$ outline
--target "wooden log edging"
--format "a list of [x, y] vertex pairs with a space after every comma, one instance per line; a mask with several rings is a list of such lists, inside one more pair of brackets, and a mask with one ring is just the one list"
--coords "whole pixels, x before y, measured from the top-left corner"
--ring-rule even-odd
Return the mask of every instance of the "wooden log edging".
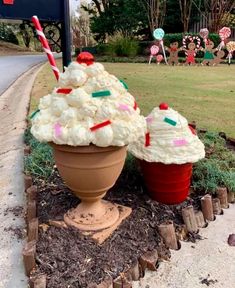
[[218, 187], [217, 190], [217, 195], [220, 201], [221, 207], [222, 208], [226, 209], [229, 208], [228, 200], [227, 195], [228, 194], [227, 189], [226, 187]]
[[[36, 243], [38, 239], [38, 219], [36, 216], [36, 205], [37, 187], [32, 184], [32, 178], [29, 176], [25, 176], [27, 203], [27, 213], [26, 217], [28, 230], [27, 231], [28, 238], [22, 252], [26, 274], [29, 278], [30, 288], [46, 288], [46, 275], [44, 274], [30, 277], [32, 271], [36, 265]], [[157, 250], [149, 251], [140, 256], [138, 260], [126, 271], [122, 273], [115, 279], [107, 278], [100, 284], [91, 283], [88, 287], [91, 288], [132, 288], [132, 281], [137, 281], [144, 276], [146, 268], [156, 272], [159, 259], [159, 257]], [[195, 211], [192, 205], [182, 209], [182, 215], [185, 223], [186, 231], [191, 232], [197, 232], [199, 227], [200, 228], [206, 227], [207, 221], [213, 221], [215, 211], [213, 211], [214, 203], [219, 207], [220, 201], [219, 199], [212, 199], [211, 195], [208, 194], [201, 198], [202, 211]], [[166, 245], [170, 249], [179, 250], [180, 246], [180, 243], [177, 238], [173, 221], [168, 221], [158, 225], [158, 230]], [[62, 227], [62, 224], [58, 225], [52, 221], [54, 226]], [[31, 185], [27, 187], [30, 183]]]
[[205, 220], [210, 221], [214, 221], [215, 219], [215, 217], [213, 211], [212, 199], [211, 195], [207, 194], [201, 198], [201, 202], [202, 212]]
[[182, 209], [182, 216], [185, 224], [188, 231], [188, 232], [192, 232], [197, 233], [199, 229], [198, 228], [198, 227], [195, 215], [194, 209], [192, 205], [189, 206]]
[[27, 226], [27, 241], [23, 248], [22, 254], [23, 258], [23, 261], [25, 269], [25, 273], [29, 278], [29, 284], [31, 288], [46, 288], [46, 275], [42, 274], [35, 277], [31, 277], [31, 272], [35, 269], [36, 265], [36, 244], [38, 240], [38, 234], [39, 224], [37, 216], [36, 206], [37, 188], [36, 186], [32, 185], [32, 180], [31, 176], [26, 176], [25, 174], [24, 179], [25, 183], [26, 203], [26, 216], [25, 218]]

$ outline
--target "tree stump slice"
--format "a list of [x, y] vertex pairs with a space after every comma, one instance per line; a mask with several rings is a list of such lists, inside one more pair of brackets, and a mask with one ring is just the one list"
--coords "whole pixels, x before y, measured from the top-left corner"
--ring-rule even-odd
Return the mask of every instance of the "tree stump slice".
[[36, 200], [37, 192], [37, 186], [33, 185], [31, 186], [26, 190], [27, 200], [30, 201]]
[[28, 226], [28, 242], [35, 240], [36, 242], [38, 239], [38, 231], [39, 225], [38, 218], [33, 218], [35, 219], [30, 220]]
[[212, 199], [211, 195], [207, 194], [205, 196], [201, 198], [201, 200], [202, 212], [205, 220], [212, 221], [214, 220], [214, 215], [213, 210]]
[[24, 175], [24, 180], [25, 190], [26, 190], [31, 186], [33, 185], [32, 181], [32, 177], [27, 175]]
[[158, 259], [158, 254], [157, 250], [153, 250], [155, 251], [149, 251], [144, 254], [139, 258], [139, 262], [143, 272], [144, 270], [145, 272], [146, 268], [147, 268], [152, 271], [157, 271], [156, 266]]
[[194, 209], [192, 205], [191, 205], [183, 209], [182, 210], [182, 214], [184, 222], [189, 233], [190, 232], [198, 232], [198, 226], [196, 221]]
[[160, 224], [158, 227], [159, 232], [163, 239], [167, 247], [174, 250], [178, 250], [178, 245], [175, 230], [174, 226], [172, 221], [168, 221], [168, 222]]
[[30, 272], [34, 269], [36, 265], [35, 261], [36, 251], [36, 241], [30, 241], [32, 242], [27, 242], [24, 247], [22, 252], [24, 264], [25, 270], [25, 272], [28, 277], [30, 276]]
[[213, 209], [213, 213], [216, 215], [221, 215], [222, 213], [221, 205], [220, 203], [220, 199], [218, 198], [214, 198], [212, 201]]
[[217, 194], [220, 201], [221, 207], [222, 208], [227, 209], [229, 205], [228, 206], [227, 192], [227, 188], [223, 187], [219, 187], [217, 190]]

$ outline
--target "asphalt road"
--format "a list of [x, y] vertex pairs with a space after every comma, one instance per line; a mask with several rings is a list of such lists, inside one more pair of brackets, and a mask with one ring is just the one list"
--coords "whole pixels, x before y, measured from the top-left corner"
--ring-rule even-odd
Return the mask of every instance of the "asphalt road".
[[45, 55], [20, 55], [18, 56], [0, 56], [0, 95], [22, 74], [35, 65], [41, 62], [47, 61], [47, 59]]

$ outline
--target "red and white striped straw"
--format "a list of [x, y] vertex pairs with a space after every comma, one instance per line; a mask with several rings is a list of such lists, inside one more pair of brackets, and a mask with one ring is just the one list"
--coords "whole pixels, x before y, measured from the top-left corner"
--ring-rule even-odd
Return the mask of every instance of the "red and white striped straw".
[[49, 62], [57, 80], [59, 79], [59, 69], [57, 68], [55, 60], [52, 52], [50, 48], [47, 40], [44, 33], [43, 32], [40, 22], [37, 16], [33, 16], [32, 18], [32, 22], [33, 22], [38, 36], [43, 48], [47, 55]]

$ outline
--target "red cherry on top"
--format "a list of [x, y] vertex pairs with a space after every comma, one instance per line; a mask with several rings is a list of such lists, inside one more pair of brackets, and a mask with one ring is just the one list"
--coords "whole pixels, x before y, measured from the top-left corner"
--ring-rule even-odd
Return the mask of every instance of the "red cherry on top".
[[168, 110], [169, 107], [168, 104], [163, 102], [163, 103], [160, 104], [159, 107], [160, 110]]
[[94, 57], [91, 53], [87, 52], [81, 52], [77, 57], [77, 61], [79, 64], [83, 64], [83, 63], [89, 66], [90, 64], [91, 66], [94, 62]]

